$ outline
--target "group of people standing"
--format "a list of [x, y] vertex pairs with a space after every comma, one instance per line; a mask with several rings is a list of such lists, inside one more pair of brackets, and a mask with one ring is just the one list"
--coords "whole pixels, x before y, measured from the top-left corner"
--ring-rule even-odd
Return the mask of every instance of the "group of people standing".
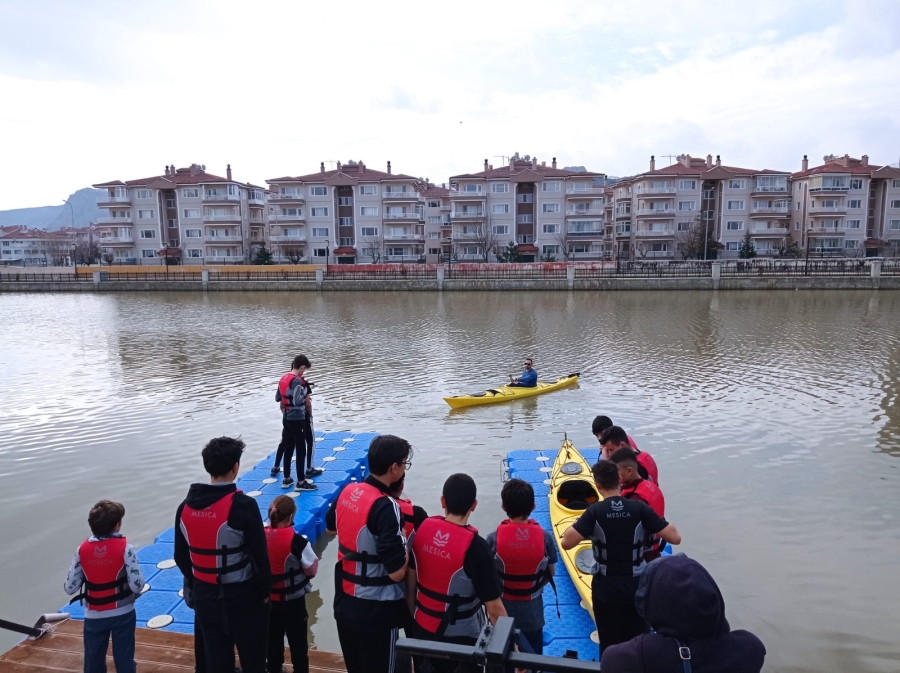
[[[510, 478], [501, 489], [501, 502], [507, 518], [484, 539], [468, 521], [478, 504], [476, 483], [467, 473], [449, 475], [441, 488], [441, 515], [431, 516], [403, 496], [406, 473], [412, 467], [413, 449], [408, 441], [390, 434], [375, 437], [368, 450], [368, 476], [343, 488], [326, 514], [326, 529], [338, 542], [333, 610], [347, 673], [409, 673], [410, 661], [399, 662], [395, 648], [400, 629], [413, 638], [473, 645], [486, 622], [508, 615], [515, 618], [519, 648], [541, 654], [544, 623], [543, 587], [552, 581], [558, 559], [554, 538], [530, 517], [536, 505], [533, 487], [525, 481]], [[235, 647], [244, 673], [283, 673], [285, 636], [295, 673], [309, 670], [305, 596], [318, 569], [318, 558], [305, 538], [294, 531], [295, 500], [285, 495], [274, 498], [268, 509], [268, 523], [265, 527], [256, 502], [235, 486], [245, 445], [240, 439], [221, 437], [210, 440], [201, 453], [209, 484], [193, 484], [176, 512], [174, 559], [184, 578], [184, 601], [194, 609], [196, 673], [233, 673]], [[602, 457], [593, 468], [594, 481], [604, 500], [594, 504], [564, 534], [561, 545], [564, 550], [590, 538], [596, 565], [594, 579], [594, 609], [605, 670], [648, 670], [637, 663], [653, 642], [628, 650], [654, 624], [652, 608], [641, 608], [641, 592], [646, 576], [685, 578], [668, 559], [658, 559], [661, 541], [678, 545], [681, 536], [665, 519], [657, 465], [622, 429], [601, 415], [591, 427], [601, 444]], [[110, 636], [117, 673], [134, 673], [134, 602], [145, 586], [135, 552], [120, 532], [125, 509], [120, 503], [100, 501], [91, 510], [88, 521], [93, 535], [77, 549], [64, 586], [70, 595], [80, 590], [85, 606], [85, 673], [103, 673]], [[301, 354], [279, 383], [276, 399], [282, 408], [284, 429], [273, 476], [282, 460], [283, 486], [290, 489], [292, 453], [297, 452], [298, 490], [314, 490], [315, 467], [306, 462], [306, 446], [313, 447], [310, 388], [303, 375], [311, 363]], [[456, 662], [433, 659], [414, 661], [416, 673], [455, 671]], [[728, 635], [723, 610], [716, 633]], [[722, 598], [710, 577], [705, 588]], [[615, 660], [623, 668], [607, 667], [607, 659]], [[651, 573], [650, 569], [662, 562], [670, 565]]]

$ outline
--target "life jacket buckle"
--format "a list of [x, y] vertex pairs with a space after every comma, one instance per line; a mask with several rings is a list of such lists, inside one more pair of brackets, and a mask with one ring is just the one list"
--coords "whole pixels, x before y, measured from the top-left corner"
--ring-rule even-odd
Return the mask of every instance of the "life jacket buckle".
[[691, 661], [691, 652], [689, 647], [685, 646], [680, 646], [678, 649], [680, 658], [684, 661]]

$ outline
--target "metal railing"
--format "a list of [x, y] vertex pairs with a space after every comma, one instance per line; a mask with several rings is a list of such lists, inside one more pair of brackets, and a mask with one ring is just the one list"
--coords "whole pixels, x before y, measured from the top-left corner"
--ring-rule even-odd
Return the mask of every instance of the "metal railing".
[[836, 259], [832, 260], [759, 260], [735, 261], [731, 260], [722, 264], [721, 277], [787, 276], [871, 276], [871, 271], [868, 263], [865, 259], [854, 260]]
[[900, 276], [900, 259], [893, 259], [887, 260], [888, 259], [882, 261], [882, 268], [881, 272], [883, 276]]
[[297, 192], [295, 193], [273, 194], [268, 194], [268, 201], [280, 201], [301, 200], [305, 199], [303, 192]]
[[0, 271], [0, 283], [61, 283], [91, 281], [93, 279], [88, 275], [77, 275], [73, 273], [11, 273], [4, 271]]
[[216, 193], [204, 192], [202, 196], [202, 201], [239, 201], [241, 197], [237, 194], [229, 194], [224, 192], [220, 193]]

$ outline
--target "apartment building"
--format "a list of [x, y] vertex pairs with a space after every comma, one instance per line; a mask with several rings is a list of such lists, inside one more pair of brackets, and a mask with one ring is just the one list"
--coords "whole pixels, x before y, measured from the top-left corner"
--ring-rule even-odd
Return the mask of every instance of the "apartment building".
[[758, 255], [775, 255], [789, 240], [790, 196], [790, 172], [748, 169], [722, 165], [720, 157], [695, 158], [683, 154], [674, 165], [656, 169], [655, 158], [651, 157], [649, 171], [618, 182], [613, 189], [612, 215], [618, 254], [629, 259], [680, 259], [684, 251], [688, 232], [699, 226], [704, 227], [719, 243], [718, 257], [735, 258], [748, 233]]
[[318, 173], [294, 177], [280, 177], [266, 181], [270, 188], [269, 201], [270, 242], [277, 257], [286, 260], [286, 253], [302, 253], [301, 258], [313, 263], [335, 262], [340, 263], [416, 262], [425, 256], [424, 182], [412, 176], [392, 173], [391, 162], [387, 161], [386, 172], [370, 169], [361, 161], [350, 161], [344, 165], [338, 161], [334, 170], [327, 170], [322, 162]]
[[810, 168], [807, 156], [803, 157], [801, 171], [792, 175], [792, 215], [794, 237], [802, 247], [809, 248], [812, 254], [847, 256], [862, 256], [869, 250], [870, 254], [893, 253], [900, 251], [900, 170], [892, 167], [871, 165], [867, 154], [858, 159], [845, 155], [841, 157], [826, 157], [822, 165]]
[[606, 178], [604, 174], [558, 168], [555, 156], [549, 166], [529, 156], [521, 157], [516, 153], [505, 167], [495, 168], [485, 160], [482, 172], [451, 176], [449, 193], [451, 233], [448, 249], [452, 258], [462, 261], [493, 261], [497, 250], [504, 249], [511, 241], [517, 244], [521, 261], [537, 261], [542, 258], [562, 261], [568, 257], [602, 255], [605, 209], [605, 188], [595, 186], [593, 178]]
[[17, 225], [0, 226], [0, 266], [62, 266], [71, 264], [75, 238], [61, 232], [50, 232]]
[[108, 215], [95, 221], [102, 253], [113, 254], [114, 263], [162, 264], [167, 255], [180, 256], [184, 264], [205, 264], [240, 263], [249, 260], [257, 247], [265, 240], [265, 217], [266, 197], [264, 188], [234, 181], [230, 165], [226, 167], [226, 178], [207, 173], [204, 165], [193, 164], [188, 168], [165, 167], [164, 174], [142, 179], [100, 183], [92, 186], [107, 190], [107, 195], [98, 198], [98, 207], [108, 210]]
[[425, 235], [425, 262], [431, 264], [444, 261], [448, 258], [451, 235], [450, 206], [450, 190], [443, 186], [438, 186], [426, 181], [422, 196], [424, 201]]

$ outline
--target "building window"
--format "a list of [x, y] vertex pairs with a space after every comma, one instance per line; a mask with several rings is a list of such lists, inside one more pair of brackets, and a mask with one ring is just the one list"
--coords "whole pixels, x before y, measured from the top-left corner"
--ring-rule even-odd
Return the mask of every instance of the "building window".
[[358, 189], [359, 191], [359, 195], [377, 195], [377, 189], [378, 189], [377, 185], [359, 185]]
[[339, 217], [339, 226], [353, 226], [353, 218], [351, 217]]
[[311, 210], [311, 215], [314, 217], [328, 217], [328, 207], [312, 207]]
[[166, 208], [169, 209], [173, 209], [177, 207], [177, 204], [175, 199], [167, 199], [166, 202]]
[[557, 234], [560, 230], [560, 224], [542, 224], [542, 232], [545, 234]]
[[438, 201], [428, 201], [427, 203], [427, 207], [432, 208], [439, 208], [440, 206], [440, 202]]
[[492, 214], [509, 214], [509, 204], [492, 204]]
[[542, 212], [547, 213], [556, 213], [560, 212], [560, 203], [542, 203]]
[[890, 203], [890, 208], [900, 208], [900, 200], [891, 200]]
[[726, 224], [726, 229], [730, 231], [736, 231], [743, 230], [743, 221], [728, 221]]
[[313, 250], [313, 257], [320, 258], [324, 258], [327, 256], [328, 250], [327, 248], [317, 248]]
[[729, 200], [727, 203], [727, 210], [744, 210], [744, 200]]
[[727, 242], [726, 245], [726, 250], [729, 251], [737, 251], [739, 246], [739, 242]]
[[690, 211], [695, 210], [696, 206], [696, 201], [679, 201], [678, 206], [678, 211]]
[[740, 190], [745, 188], [745, 180], [741, 179], [730, 179], [728, 182], [729, 189]]
[[691, 222], [682, 221], [677, 223], [677, 231], [689, 231], [691, 227]]
[[860, 220], [856, 219], [852, 219], [854, 220], [846, 220], [846, 228], [851, 229], [859, 229], [860, 227]]
[[200, 209], [184, 209], [184, 219], [198, 219], [200, 216]]
[[313, 237], [317, 237], [326, 238], [329, 236], [329, 228], [314, 228], [310, 229]]
[[441, 252], [440, 248], [428, 248], [428, 254], [433, 255], [439, 255]]
[[310, 196], [327, 196], [327, 187], [323, 186], [310, 186]]
[[503, 182], [496, 182], [491, 184], [491, 193], [509, 193], [509, 183]]
[[561, 189], [561, 183], [558, 181], [546, 181], [542, 183], [542, 192], [559, 192]]
[[360, 209], [360, 216], [378, 216], [378, 208], [375, 206], [361, 206]]
[[844, 245], [845, 249], [857, 249], [859, 246], [859, 240], [853, 239], [848, 239], [844, 241]]
[[185, 229], [185, 238], [202, 238], [202, 233], [200, 229]]
[[183, 198], [199, 198], [199, 188], [182, 188], [182, 194]]
[[302, 209], [294, 207], [282, 207], [281, 210], [282, 215], [294, 218], [298, 218], [302, 217]]
[[140, 230], [140, 239], [154, 239], [156, 232], [153, 230]]
[[136, 199], [149, 199], [153, 198], [152, 191], [147, 189], [141, 189], [136, 191]]
[[138, 219], [152, 219], [154, 216], [154, 210], [138, 210]]
[[696, 190], [697, 188], [696, 184], [697, 184], [695, 180], [679, 180], [679, 190]]
[[891, 230], [900, 230], [900, 220], [891, 220], [889, 223], [889, 227], [887, 227]]
[[544, 255], [559, 254], [560, 250], [560, 245], [543, 245], [542, 250]]
[[862, 201], [859, 199], [852, 199], [847, 201], [847, 207], [850, 209], [858, 209], [862, 207]]
[[198, 249], [186, 249], [186, 256], [189, 258], [202, 258], [202, 250]]
[[482, 191], [482, 185], [478, 184], [466, 184], [461, 187], [461, 191], [465, 193], [474, 194], [480, 194]]
[[365, 237], [373, 237], [378, 236], [378, 227], [361, 227], [361, 235]]
[[859, 190], [863, 189], [863, 179], [850, 179], [850, 190]]
[[353, 201], [352, 197], [338, 197], [338, 206], [353, 206]]
[[155, 258], [156, 256], [156, 251], [154, 250], [142, 250], [142, 258]]
[[509, 225], [493, 225], [492, 230], [494, 235], [509, 235]]

